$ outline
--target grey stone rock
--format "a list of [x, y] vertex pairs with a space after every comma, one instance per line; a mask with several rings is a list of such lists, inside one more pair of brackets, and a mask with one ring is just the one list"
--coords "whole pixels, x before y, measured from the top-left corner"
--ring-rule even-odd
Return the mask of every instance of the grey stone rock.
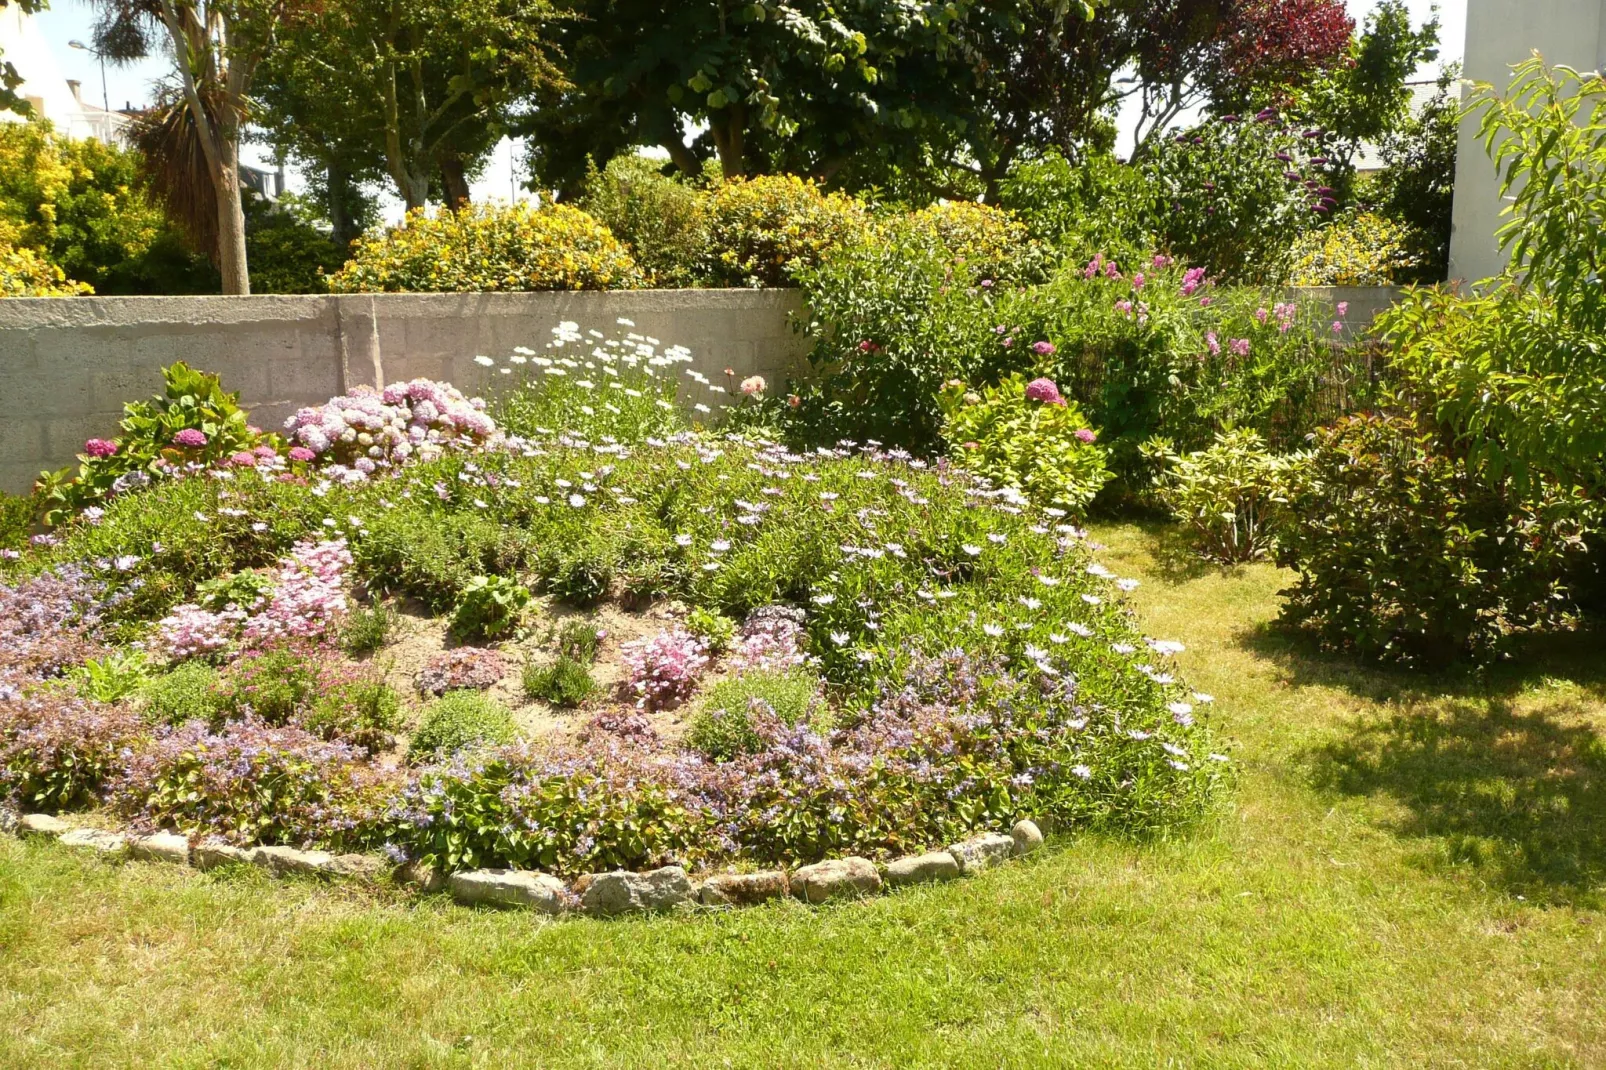
[[820, 903], [835, 898], [864, 896], [878, 892], [882, 884], [881, 878], [873, 863], [863, 857], [848, 857], [841, 859], [829, 860], [800, 868], [792, 874], [790, 884], [791, 894], [810, 903]]
[[415, 887], [427, 894], [433, 894], [446, 890], [449, 885], [448, 877], [441, 870], [417, 860], [413, 860], [404, 863], [394, 869], [392, 876], [396, 883]]
[[129, 844], [128, 837], [121, 833], [89, 828], [75, 828], [62, 833], [57, 841], [66, 846], [86, 849], [109, 856], [122, 856], [127, 852]]
[[0, 806], [0, 834], [13, 834], [17, 832], [21, 819], [21, 815], [11, 807]]
[[749, 905], [788, 895], [789, 883], [786, 872], [776, 870], [751, 873], [728, 873], [711, 876], [703, 882], [700, 892], [701, 902], [706, 905], [728, 905], [732, 906]]
[[253, 863], [266, 869], [277, 876], [299, 875], [326, 876], [334, 875], [335, 856], [327, 852], [315, 850], [305, 850], [282, 846], [257, 847], [250, 852], [250, 859]]
[[230, 864], [246, 864], [252, 861], [252, 852], [217, 840], [208, 840], [196, 845], [193, 849], [191, 856], [194, 866], [203, 871], [210, 871]]
[[1018, 856], [1027, 854], [1042, 846], [1044, 842], [1043, 834], [1035, 822], [1028, 819], [1023, 819], [1015, 824], [1011, 830], [1011, 838], [1013, 842], [1013, 853]]
[[1014, 852], [1014, 840], [1009, 836], [998, 834], [983, 834], [951, 846], [949, 852], [959, 864], [962, 873], [968, 874], [979, 872], [1011, 857]]
[[26, 836], [35, 836], [45, 838], [57, 838], [74, 828], [70, 824], [50, 815], [29, 813], [22, 815], [18, 824], [19, 833]]
[[186, 865], [190, 862], [190, 845], [187, 837], [172, 832], [161, 832], [152, 835], [135, 838], [129, 843], [129, 851], [132, 858], [139, 860], [164, 862]]
[[949, 851], [939, 851], [900, 858], [888, 864], [885, 875], [887, 884], [896, 886], [956, 879], [962, 875], [960, 865]]
[[583, 910], [595, 916], [610, 916], [632, 912], [664, 910], [693, 901], [693, 888], [683, 867], [668, 866], [642, 873], [621, 870], [591, 875], [579, 891]]
[[390, 867], [389, 862], [379, 856], [356, 853], [348, 853], [334, 856], [325, 870], [329, 875], [347, 879], [365, 881], [375, 881], [382, 878]]
[[488, 869], [453, 873], [447, 880], [451, 893], [458, 902], [527, 908], [550, 914], [559, 914], [568, 907], [569, 896], [563, 882], [549, 874], [527, 871]]

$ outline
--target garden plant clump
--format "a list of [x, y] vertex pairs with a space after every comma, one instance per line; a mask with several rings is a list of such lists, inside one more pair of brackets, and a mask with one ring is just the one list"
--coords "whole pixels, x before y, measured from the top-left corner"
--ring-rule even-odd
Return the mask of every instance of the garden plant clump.
[[[1123, 588], [1059, 506], [1037, 507], [1018, 491], [901, 451], [848, 442], [800, 453], [767, 438], [695, 429], [662, 405], [675, 381], [638, 343], [578, 349], [580, 332], [566, 327], [558, 354], [534, 365], [543, 381], [510, 393], [495, 434], [446, 438], [437, 456], [394, 456], [375, 469], [219, 465], [118, 495], [92, 520], [79, 516], [8, 564], [6, 597], [27, 605], [49, 589], [49, 608], [28, 619], [0, 714], [5, 791], [29, 807], [106, 806], [141, 826], [253, 842], [383, 850], [446, 870], [503, 865], [569, 874], [663, 862], [801, 864], [849, 853], [884, 856], [928, 849], [1029, 817], [1056, 825], [1146, 832], [1185, 825], [1211, 807], [1229, 770], [1205, 723], [1208, 697], [1191, 695], [1167, 664], [1177, 645], [1144, 636], [1123, 603]], [[347, 654], [355, 590], [425, 608], [444, 641], [453, 607], [476, 606], [474, 632], [502, 649], [447, 648], [417, 678], [431, 705], [385, 688], [391, 628], [380, 629], [371, 667]], [[520, 687], [514, 654], [549, 605], [593, 603], [623, 625], [570, 624], [546, 631], [554, 671], [528, 670]], [[143, 649], [127, 698], [100, 702], [70, 675], [92, 658]], [[551, 702], [562, 731], [532, 731], [533, 706], [509, 711], [527, 687]], [[512, 584], [526, 627], [492, 625], [510, 606], [486, 593]], [[49, 748], [32, 744], [47, 717], [59, 718]]]

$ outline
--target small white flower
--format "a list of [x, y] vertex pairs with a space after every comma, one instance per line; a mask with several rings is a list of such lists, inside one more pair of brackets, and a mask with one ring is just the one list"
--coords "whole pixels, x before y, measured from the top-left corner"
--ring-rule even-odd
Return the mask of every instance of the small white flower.
[[581, 494], [575, 493], [569, 496], [568, 502], [571, 507], [578, 508], [585, 506], [586, 500]]
[[1088, 604], [1096, 606], [1102, 604], [1102, 600], [1100, 597], [1085, 593], [1081, 595], [1082, 600]]
[[1141, 585], [1139, 580], [1127, 578], [1117, 579], [1116, 584], [1119, 589], [1125, 592], [1129, 592], [1136, 589]]
[[1060, 583], [1060, 579], [1045, 575], [1040, 575], [1038, 578], [1041, 584], [1051, 587], [1056, 586]]
[[991, 637], [1001, 637], [1005, 632], [1001, 626], [994, 624], [984, 624], [983, 629], [984, 633]]
[[850, 641], [851, 637], [848, 633], [840, 631], [831, 631], [830, 636], [833, 643], [838, 646], [844, 646]]
[[1207, 704], [1214, 702], [1214, 697], [1206, 693], [1194, 692], [1192, 697], [1196, 703]]
[[727, 540], [717, 540], [711, 544], [710, 549], [716, 553], [721, 553], [729, 550], [732, 544]]
[[1085, 780], [1090, 779], [1092, 775], [1092, 771], [1087, 765], [1079, 764], [1072, 767], [1070, 771], [1074, 775]]
[[1019, 603], [1029, 610], [1035, 611], [1039, 609], [1042, 604], [1040, 600], [1034, 598], [1023, 596], [1019, 598]]
[[1086, 568], [1086, 572], [1090, 575], [1101, 578], [1112, 578], [1115, 574], [1101, 564], [1097, 563], [1093, 563]]
[[986, 538], [995, 544], [1002, 545], [1007, 542], [1007, 537], [999, 533], [989, 533]]
[[484, 355], [475, 355], [474, 362], [482, 366], [488, 367], [492, 366], [496, 362], [491, 358]]
[[688, 547], [692, 545], [694, 539], [691, 535], [683, 533], [675, 536], [674, 540], [677, 546], [684, 547]]
[[1093, 630], [1088, 626], [1079, 622], [1070, 622], [1066, 624], [1067, 630], [1080, 637], [1087, 638], [1093, 636]]
[[961, 548], [967, 555], [974, 557], [979, 556], [981, 552], [981, 548], [971, 544], [963, 544]]

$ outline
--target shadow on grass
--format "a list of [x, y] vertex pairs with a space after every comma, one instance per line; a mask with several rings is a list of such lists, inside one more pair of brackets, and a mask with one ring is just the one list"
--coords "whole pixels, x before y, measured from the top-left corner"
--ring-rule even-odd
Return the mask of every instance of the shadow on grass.
[[1578, 700], [1575, 690], [1527, 713], [1516, 709], [1508, 698], [1453, 699], [1426, 709], [1406, 709], [1360, 722], [1346, 739], [1326, 745], [1311, 755], [1318, 785], [1348, 795], [1386, 798], [1398, 804], [1403, 815], [1381, 822], [1398, 836], [1437, 840], [1431, 847], [1434, 862], [1473, 874], [1499, 889], [1531, 898], [1599, 906], [1606, 895], [1606, 739], [1586, 718], [1593, 704]]

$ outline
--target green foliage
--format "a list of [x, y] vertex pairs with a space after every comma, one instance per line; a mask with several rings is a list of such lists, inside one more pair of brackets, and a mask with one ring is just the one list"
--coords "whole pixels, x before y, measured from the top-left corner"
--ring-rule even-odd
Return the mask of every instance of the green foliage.
[[244, 570], [200, 582], [196, 587], [196, 602], [204, 608], [217, 612], [232, 607], [248, 610], [255, 608], [270, 596], [273, 588], [272, 575], [265, 571]]
[[1157, 478], [1159, 500], [1184, 527], [1195, 550], [1208, 559], [1229, 565], [1265, 557], [1274, 547], [1277, 528], [1285, 515], [1287, 473], [1291, 459], [1267, 452], [1263, 438], [1253, 431], [1231, 430], [1218, 433], [1211, 447], [1181, 456], [1172, 453], [1167, 444], [1159, 444], [1156, 451], [1165, 467]]
[[547, 665], [526, 664], [522, 674], [522, 690], [530, 698], [543, 700], [561, 707], [576, 707], [594, 692], [597, 685], [584, 662], [566, 654], [560, 654], [556, 660]]
[[1100, 252], [1126, 258], [1127, 251], [1148, 248], [1153, 244], [1143, 207], [1147, 197], [1143, 176], [1138, 168], [1126, 165], [1108, 153], [1092, 153], [1074, 163], [1054, 148], [1034, 157], [1015, 162], [1001, 186], [999, 204], [1020, 219], [1033, 237], [1062, 249], [1069, 256], [1085, 260]]
[[704, 641], [710, 654], [717, 655], [723, 654], [734, 640], [737, 633], [737, 623], [720, 612], [703, 607], [695, 607], [687, 615], [685, 623], [687, 630]]
[[0, 242], [0, 298], [15, 297], [69, 297], [93, 293], [92, 287], [80, 282], [68, 280], [62, 271], [29, 248], [15, 248]]
[[292, 194], [285, 194], [278, 203], [270, 204], [254, 196], [246, 200], [247, 237], [246, 245], [252, 292], [263, 294], [321, 293], [328, 289], [324, 276], [339, 269], [346, 259], [345, 253], [330, 237], [314, 226], [304, 205]]
[[224, 678], [227, 695], [227, 712], [233, 717], [254, 716], [274, 726], [292, 723], [320, 694], [319, 666], [309, 659], [306, 651], [294, 646], [279, 646], [247, 655], [229, 666]]
[[396, 619], [396, 613], [388, 606], [377, 602], [368, 606], [357, 606], [348, 613], [342, 629], [341, 642], [348, 654], [358, 656], [376, 651], [384, 646]]
[[1325, 140], [1305, 137], [1277, 121], [1208, 121], [1176, 138], [1161, 142], [1140, 165], [1147, 192], [1146, 214], [1160, 245], [1189, 263], [1204, 267], [1220, 281], [1271, 284], [1282, 282], [1289, 268], [1292, 242], [1338, 206], [1330, 181], [1331, 157], [1324, 155]]
[[357, 679], [340, 682], [312, 699], [307, 709], [297, 718], [300, 727], [325, 740], [343, 740], [377, 753], [389, 746], [402, 722], [400, 697], [393, 689], [378, 679]]
[[1550, 484], [1535, 485], [1524, 495], [1472, 462], [1446, 455], [1429, 431], [1413, 418], [1364, 415], [1347, 418], [1318, 433], [1312, 455], [1293, 472], [1287, 511], [1294, 521], [1278, 534], [1277, 562], [1300, 572], [1282, 613], [1284, 621], [1309, 630], [1326, 646], [1416, 666], [1438, 666], [1463, 655], [1482, 661], [1505, 654], [1517, 634], [1569, 627], [1573, 620], [1562, 579], [1583, 547], [1582, 534], [1592, 508], [1575, 490]]
[[426, 707], [420, 724], [409, 742], [408, 760], [415, 764], [449, 757], [467, 748], [487, 747], [511, 743], [517, 735], [511, 714], [501, 703], [477, 691], [458, 690], [449, 692]]
[[476, 575], [462, 587], [453, 611], [450, 626], [451, 633], [460, 640], [496, 639], [511, 635], [518, 627], [531, 598], [530, 591], [511, 576]]
[[191, 660], [182, 663], [169, 672], [148, 681], [142, 691], [144, 717], [154, 724], [179, 725], [193, 720], [211, 723], [220, 720], [228, 701], [216, 669], [201, 661]]
[[772, 720], [789, 727], [816, 720], [823, 709], [820, 679], [807, 671], [796, 670], [788, 672], [751, 672], [722, 680], [712, 686], [692, 719], [686, 738], [687, 745], [712, 761], [723, 762], [762, 750], [764, 744], [754, 724], [755, 718]]
[[629, 289], [643, 281], [640, 270], [626, 249], [603, 224], [585, 212], [566, 204], [518, 205], [473, 206], [456, 211], [444, 207], [432, 215], [422, 208], [411, 211], [402, 226], [366, 236], [354, 244], [351, 259], [328, 280], [333, 292], [482, 292], [605, 289]]
[[602, 641], [606, 633], [590, 620], [572, 618], [565, 621], [556, 631], [554, 646], [560, 656], [585, 664], [594, 662]]
[[619, 155], [599, 171], [594, 160], [588, 160], [585, 189], [580, 206], [600, 221], [625, 244], [653, 287], [695, 286], [703, 280], [708, 254], [707, 194], [685, 181], [664, 174], [660, 162], [637, 155]]
[[934, 204], [888, 224], [908, 229], [913, 235], [925, 238], [945, 252], [958, 280], [970, 285], [1018, 281], [1039, 281], [1050, 255], [1031, 240], [1025, 225], [1008, 210], [969, 201], [955, 201]]
[[943, 434], [957, 463], [999, 485], [1015, 488], [1036, 502], [1081, 514], [1111, 476], [1105, 464], [1105, 450], [1095, 444], [1096, 435], [1076, 405], [1060, 400], [1052, 383], [1053, 399], [1036, 400], [1029, 396], [1026, 376], [1017, 373], [976, 393], [956, 379], [945, 386], [939, 400], [945, 415]]
[[149, 680], [146, 657], [142, 651], [111, 652], [100, 658], [91, 658], [72, 673], [75, 689], [84, 697], [100, 703], [116, 703], [138, 692]]
[[861, 203], [843, 194], [822, 192], [815, 183], [791, 174], [725, 182], [715, 189], [707, 205], [710, 251], [709, 274], [720, 284], [742, 286], [782, 286], [790, 284], [793, 270], [818, 263], [829, 250], [868, 233], [869, 215]]
[[[80, 465], [76, 475], [69, 468], [41, 475], [41, 487], [48, 507], [47, 520], [53, 524], [105, 498], [121, 481], [157, 479], [170, 467], [191, 463], [210, 464], [263, 443], [264, 435], [248, 423], [246, 411], [238, 405], [239, 394], [224, 391], [217, 376], [189, 368], [185, 363], [179, 362], [162, 369], [166, 392], [147, 401], [126, 403], [115, 452], [107, 456], [79, 455]], [[191, 446], [178, 441], [181, 432], [198, 431], [206, 438], [203, 445]]]
[[1383, 169], [1375, 176], [1368, 198], [1376, 202], [1377, 211], [1406, 228], [1405, 250], [1416, 267], [1399, 276], [1401, 281], [1433, 284], [1447, 279], [1460, 111], [1457, 77], [1460, 68], [1450, 67], [1441, 74], [1436, 93], [1419, 114], [1412, 114], [1382, 144]]
[[41, 504], [36, 495], [14, 495], [0, 491], [0, 549], [18, 549], [27, 543], [41, 512]]

